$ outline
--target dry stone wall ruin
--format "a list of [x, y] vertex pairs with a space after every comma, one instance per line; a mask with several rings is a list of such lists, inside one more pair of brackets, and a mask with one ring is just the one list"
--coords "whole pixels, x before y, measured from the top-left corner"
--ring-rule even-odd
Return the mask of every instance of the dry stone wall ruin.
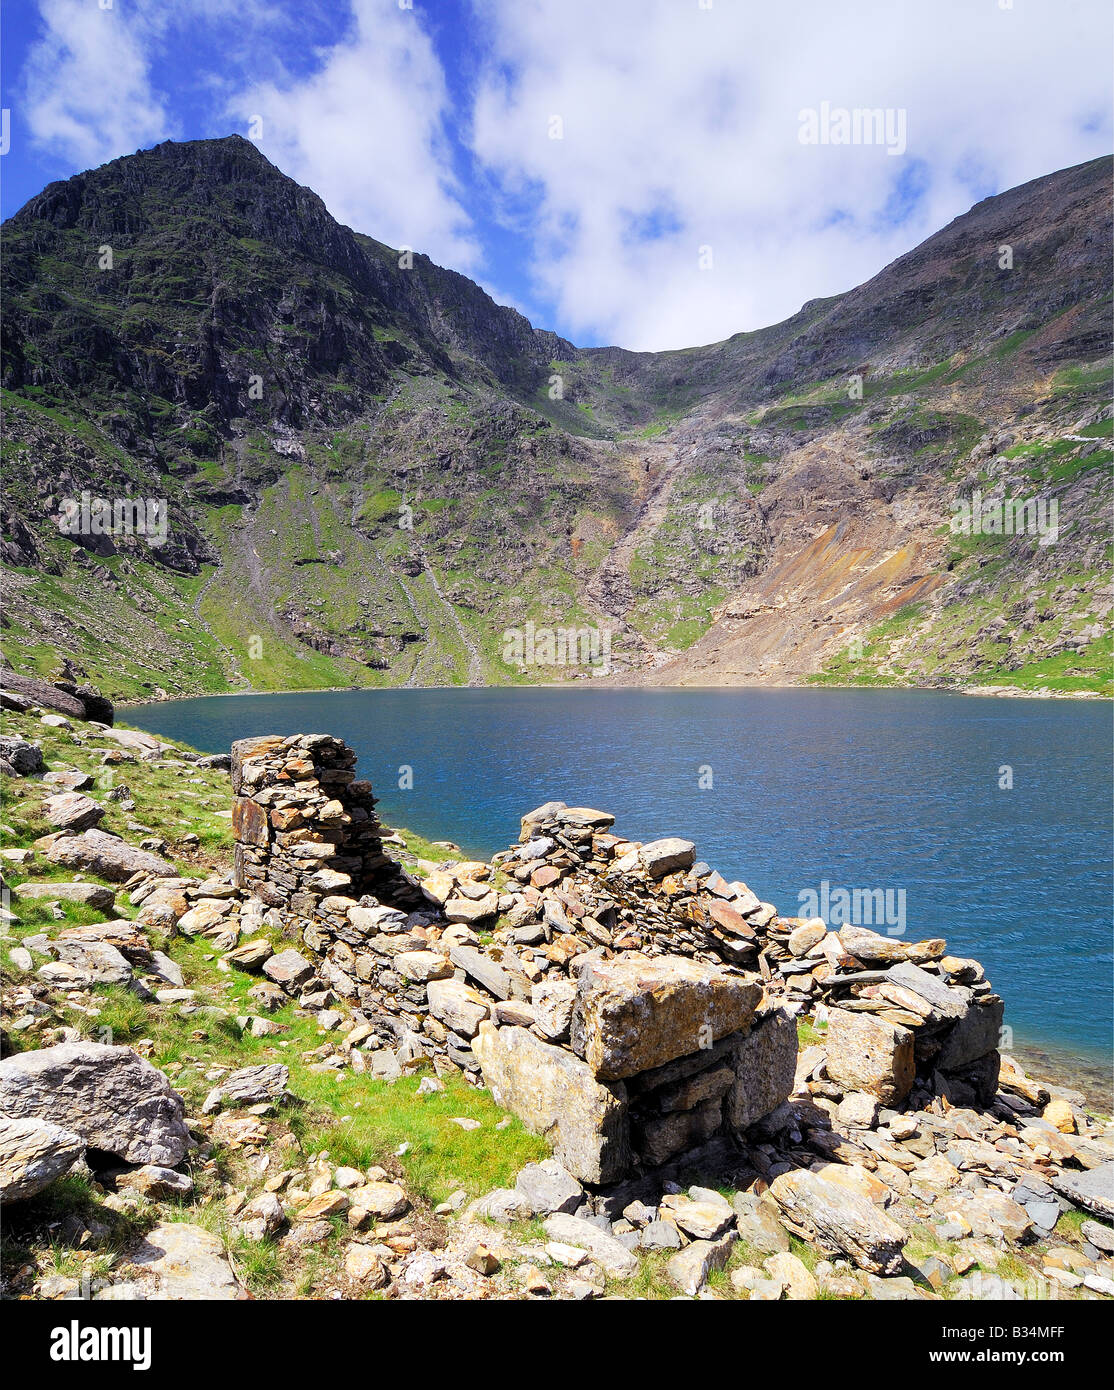
[[[290, 965], [311, 993], [334, 993], [360, 1008], [385, 1043], [401, 1045], [405, 1059], [459, 1068], [486, 1082], [499, 1102], [548, 1139], [564, 1165], [585, 1183], [609, 1184], [638, 1167], [658, 1166], [717, 1136], [739, 1132], [787, 1099], [798, 1053], [791, 1014], [768, 1003], [758, 974], [682, 952], [648, 954], [632, 947], [653, 942], [652, 931], [617, 948], [611, 933], [562, 882], [584, 858], [575, 852], [565, 864], [550, 849], [576, 843], [588, 856], [610, 816], [561, 807], [559, 839], [549, 842], [524, 823], [525, 845], [506, 856], [507, 885], [493, 885], [488, 865], [456, 865], [453, 874], [432, 874], [425, 884], [403, 872], [385, 853], [370, 786], [355, 779], [355, 754], [336, 738], [311, 736], [241, 740], [232, 749], [237, 887], [256, 896], [288, 937], [314, 954]], [[692, 861], [691, 844], [663, 842], [650, 865], [657, 878]], [[487, 946], [473, 928], [502, 914], [509, 925]]]
[[[602, 1186], [732, 1140], [774, 1113], [802, 1083], [819, 1098], [860, 1091], [891, 1107], [944, 1095], [954, 1104], [978, 1104], [995, 1095], [1002, 1007], [977, 962], [949, 957], [942, 939], [908, 943], [858, 927], [830, 931], [822, 921], [789, 917], [696, 859], [693, 843], [673, 837], [641, 845], [614, 833], [610, 814], [552, 801], [523, 817], [519, 842], [486, 864], [458, 860], [413, 877], [388, 856], [370, 785], [356, 779], [354, 751], [327, 734], [242, 740], [232, 747], [237, 887], [248, 897], [247, 918], [280, 931], [291, 946], [265, 960], [266, 975], [311, 1008], [347, 1007], [357, 1020], [345, 1043], [353, 1064], [390, 1077], [419, 1064], [463, 1072], [549, 1141], [561, 1162], [583, 1182]], [[798, 1052], [797, 1018], [827, 1022], [825, 1048]], [[249, 957], [251, 940], [233, 951]]]

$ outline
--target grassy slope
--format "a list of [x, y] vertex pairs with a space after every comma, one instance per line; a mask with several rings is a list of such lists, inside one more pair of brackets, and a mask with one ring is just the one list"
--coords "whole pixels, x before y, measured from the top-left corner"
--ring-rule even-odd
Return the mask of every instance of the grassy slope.
[[[511, 1179], [522, 1165], [549, 1152], [513, 1118], [501, 1130], [495, 1126], [506, 1118], [487, 1093], [450, 1078], [443, 1093], [417, 1098], [418, 1076], [405, 1077], [392, 1085], [353, 1072], [314, 1073], [311, 1053], [327, 1038], [312, 1016], [301, 1015], [293, 1002], [269, 1017], [284, 1027], [282, 1037], [253, 1038], [236, 1027], [235, 1017], [258, 1012], [246, 993], [257, 977], [219, 969], [209, 941], [179, 937], [159, 943], [179, 965], [202, 1013], [142, 1002], [123, 988], [108, 985], [92, 991], [93, 1012], [62, 1002], [53, 1022], [101, 1039], [107, 1026], [114, 1042], [140, 1046], [153, 1064], [167, 1071], [194, 1116], [212, 1085], [209, 1069], [280, 1061], [289, 1067], [296, 1108], [283, 1108], [274, 1127], [291, 1127], [299, 1147], [270, 1150], [280, 1165], [303, 1170], [309, 1155], [327, 1152], [333, 1164], [382, 1165], [397, 1175], [425, 1212], [460, 1188], [473, 1197]], [[114, 803], [102, 826], [139, 840], [129, 821], [166, 840], [182, 872], [196, 876], [229, 866], [231, 854], [228, 775], [182, 763], [179, 767], [141, 762], [116, 766], [111, 775], [130, 789], [137, 809], [129, 816]], [[258, 1246], [236, 1238], [222, 1201], [229, 1191], [260, 1191], [262, 1183], [239, 1152], [206, 1142], [190, 1164], [196, 1193], [177, 1210], [178, 1218], [208, 1226], [231, 1239], [237, 1264], [256, 1292], [308, 1297], [322, 1279], [337, 1279], [341, 1245], [337, 1238], [294, 1260], [270, 1240]], [[87, 1257], [61, 1246], [45, 1258], [60, 1273], [106, 1273], [114, 1253], [154, 1221], [154, 1209], [125, 1220], [107, 1211], [96, 1188], [76, 1176], [16, 1210], [5, 1235], [4, 1262], [8, 1274], [33, 1251], [41, 1260], [45, 1251], [35, 1234], [45, 1216], [73, 1209], [108, 1223], [114, 1232], [107, 1249]], [[8, 716], [6, 730], [41, 742], [49, 770], [76, 767], [99, 778], [92, 794], [101, 800], [110, 786], [98, 754], [112, 743], [83, 730], [80, 748], [61, 730], [50, 729], [31, 716]], [[20, 921], [8, 930], [1, 968], [5, 985], [22, 978], [6, 954], [26, 936], [116, 916], [134, 917], [137, 911], [118, 890], [116, 910], [104, 915], [80, 904], [62, 903], [63, 920], [55, 920], [45, 902], [9, 898]], [[50, 829], [38, 811], [44, 788], [36, 780], [4, 779], [5, 843], [22, 847]], [[17, 890], [22, 881], [61, 881], [73, 875], [41, 861], [31, 866], [5, 869], [5, 880]], [[443, 859], [447, 853], [405, 830], [408, 862]], [[201, 837], [201, 852], [191, 854], [180, 842], [189, 829]], [[450, 1121], [457, 1116], [477, 1119], [482, 1127], [466, 1131]], [[17, 1048], [27, 1039], [8, 1017], [11, 1040]]]

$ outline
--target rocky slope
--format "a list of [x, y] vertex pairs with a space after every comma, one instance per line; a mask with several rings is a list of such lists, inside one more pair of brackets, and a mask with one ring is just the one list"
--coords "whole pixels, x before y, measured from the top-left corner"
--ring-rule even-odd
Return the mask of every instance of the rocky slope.
[[[5, 653], [23, 671], [50, 675], [65, 656], [118, 697], [222, 689], [602, 678], [587, 665], [508, 662], [507, 630], [592, 628], [611, 632], [613, 679], [706, 684], [810, 679], [974, 684], [1081, 691], [1109, 686], [1110, 160], [1065, 170], [983, 202], [855, 291], [809, 304], [785, 323], [705, 347], [653, 354], [578, 348], [495, 303], [468, 279], [336, 224], [315, 194], [286, 178], [243, 139], [158, 145], [46, 189], [3, 226]], [[166, 500], [167, 539], [59, 531], [64, 501], [94, 497]], [[1055, 502], [1058, 536], [951, 533], [953, 505], [977, 491], [984, 499]]]

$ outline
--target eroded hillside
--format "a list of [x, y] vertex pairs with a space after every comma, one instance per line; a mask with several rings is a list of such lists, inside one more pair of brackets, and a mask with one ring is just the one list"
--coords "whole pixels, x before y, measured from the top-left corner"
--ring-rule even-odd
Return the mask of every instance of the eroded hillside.
[[[469, 280], [346, 229], [245, 141], [236, 137], [146, 150], [47, 189], [4, 225], [4, 501], [5, 653], [17, 668], [48, 675], [68, 656], [116, 697], [211, 690], [605, 679], [704, 684], [811, 679], [1000, 685], [1073, 691], [1107, 688], [1110, 662], [1110, 160], [1094, 161], [987, 200], [853, 292], [807, 305], [787, 322], [705, 347], [653, 354], [578, 348], [495, 303]], [[166, 539], [60, 528], [67, 498], [165, 502]], [[608, 635], [610, 659], [548, 662], [509, 657], [507, 633], [576, 631]], [[956, 505], [976, 494], [989, 504], [1043, 502], [1044, 531], [951, 530]]]

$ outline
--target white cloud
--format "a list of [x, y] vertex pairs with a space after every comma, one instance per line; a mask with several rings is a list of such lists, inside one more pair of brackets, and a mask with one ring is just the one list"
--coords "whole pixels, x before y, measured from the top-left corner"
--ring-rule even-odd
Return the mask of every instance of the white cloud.
[[414, 12], [401, 10], [395, 0], [353, 0], [354, 27], [344, 40], [316, 55], [320, 62], [312, 76], [256, 84], [237, 97], [231, 108], [244, 129], [254, 114], [263, 117], [263, 133], [256, 143], [285, 172], [314, 189], [337, 218], [394, 246], [408, 245], [451, 267], [466, 270], [478, 264], [480, 253], [454, 179], [442, 124], [450, 105], [443, 73], [433, 47]]
[[[537, 291], [555, 303], [564, 331], [646, 350], [705, 342], [780, 320], [811, 298], [848, 289], [967, 209], [992, 183], [1001, 189], [1110, 150], [1109, 14], [1105, 0], [1030, 0], [1002, 10], [991, 0], [860, 0], [853, 6], [798, 0], [791, 7], [716, 0], [705, 10], [694, 0], [477, 0], [490, 40], [490, 60], [476, 93], [473, 147], [500, 193], [504, 218], [530, 240]], [[898, 108], [907, 113], [908, 149], [897, 158], [876, 147], [800, 144], [798, 114], [827, 100], [834, 106]], [[890, 208], [903, 179], [923, 182], [923, 195], [899, 223]], [[655, 218], [662, 234], [649, 240], [632, 233]], [[550, 117], [562, 117], [563, 139], [549, 139]], [[700, 247], [710, 247], [714, 270], [699, 269]]]
[[40, 0], [39, 9], [45, 32], [29, 52], [21, 87], [26, 123], [35, 142], [79, 168], [94, 166], [174, 133], [163, 99], [152, 88], [146, 44], [146, 26], [141, 16], [126, 15], [121, 8], [102, 9], [91, 0]]

